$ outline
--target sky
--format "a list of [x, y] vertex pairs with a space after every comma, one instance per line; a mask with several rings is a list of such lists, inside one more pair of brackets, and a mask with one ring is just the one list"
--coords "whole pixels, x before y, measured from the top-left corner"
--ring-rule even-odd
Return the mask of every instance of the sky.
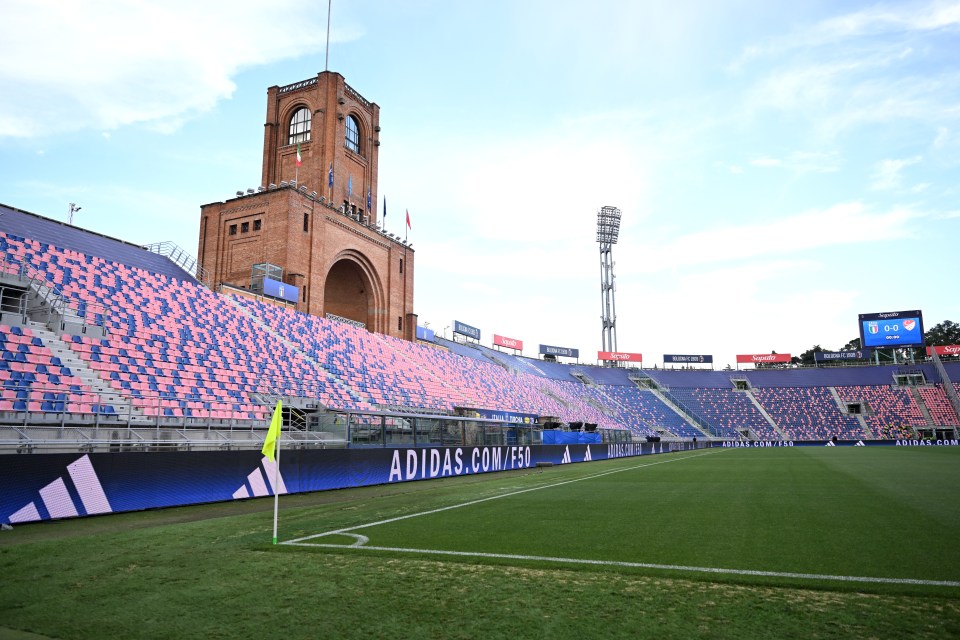
[[[328, 67], [381, 109], [379, 195], [388, 199], [387, 229], [399, 233], [408, 210], [416, 259], [414, 309], [423, 325], [449, 337], [454, 319], [479, 328], [487, 346], [496, 334], [524, 341], [524, 355], [536, 357], [540, 344], [580, 349], [580, 362], [592, 363], [602, 346], [600, 250], [596, 240], [597, 211], [608, 204], [623, 212], [619, 240], [614, 247], [617, 351], [643, 354], [644, 367], [662, 366], [664, 354], [711, 354], [718, 369], [743, 354], [839, 349], [858, 334], [857, 313], [920, 309], [927, 327], [960, 317], [956, 284], [960, 252], [960, 0], [910, 2], [691, 0], [596, 0], [588, 4], [563, 0], [332, 0]], [[196, 255], [200, 207], [259, 185], [267, 87], [309, 79], [326, 68], [327, 3], [163, 0], [0, 0], [0, 203], [66, 221], [69, 203], [80, 205], [74, 224], [135, 243], [172, 241]]]

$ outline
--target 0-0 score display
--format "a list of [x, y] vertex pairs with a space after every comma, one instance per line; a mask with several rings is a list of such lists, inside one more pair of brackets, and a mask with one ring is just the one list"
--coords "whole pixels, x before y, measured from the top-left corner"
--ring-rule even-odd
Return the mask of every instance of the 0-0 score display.
[[918, 347], [924, 345], [924, 334], [921, 310], [917, 310], [908, 311], [886, 312], [859, 315], [861, 346], [867, 348]]

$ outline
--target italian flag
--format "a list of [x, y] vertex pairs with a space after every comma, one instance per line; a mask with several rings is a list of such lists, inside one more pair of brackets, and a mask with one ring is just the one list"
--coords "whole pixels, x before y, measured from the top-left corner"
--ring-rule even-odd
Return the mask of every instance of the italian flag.
[[297, 167], [301, 166], [302, 162], [301, 148], [299, 142], [297, 146], [296, 161], [296, 165]]

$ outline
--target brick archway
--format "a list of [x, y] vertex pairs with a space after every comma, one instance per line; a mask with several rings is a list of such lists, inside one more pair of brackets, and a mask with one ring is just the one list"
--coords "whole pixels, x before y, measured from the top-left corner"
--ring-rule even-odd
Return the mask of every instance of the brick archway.
[[356, 250], [345, 250], [336, 255], [324, 279], [324, 312], [364, 323], [368, 330], [382, 333], [386, 331], [385, 298], [381, 279], [376, 269], [368, 258]]

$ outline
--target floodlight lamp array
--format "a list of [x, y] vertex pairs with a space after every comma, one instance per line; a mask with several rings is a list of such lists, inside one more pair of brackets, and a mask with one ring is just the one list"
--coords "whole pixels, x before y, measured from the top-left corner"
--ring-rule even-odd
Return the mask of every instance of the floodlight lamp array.
[[621, 216], [621, 212], [618, 208], [611, 206], [604, 206], [598, 211], [597, 222], [597, 242], [603, 244], [616, 244], [618, 240], [619, 231]]

